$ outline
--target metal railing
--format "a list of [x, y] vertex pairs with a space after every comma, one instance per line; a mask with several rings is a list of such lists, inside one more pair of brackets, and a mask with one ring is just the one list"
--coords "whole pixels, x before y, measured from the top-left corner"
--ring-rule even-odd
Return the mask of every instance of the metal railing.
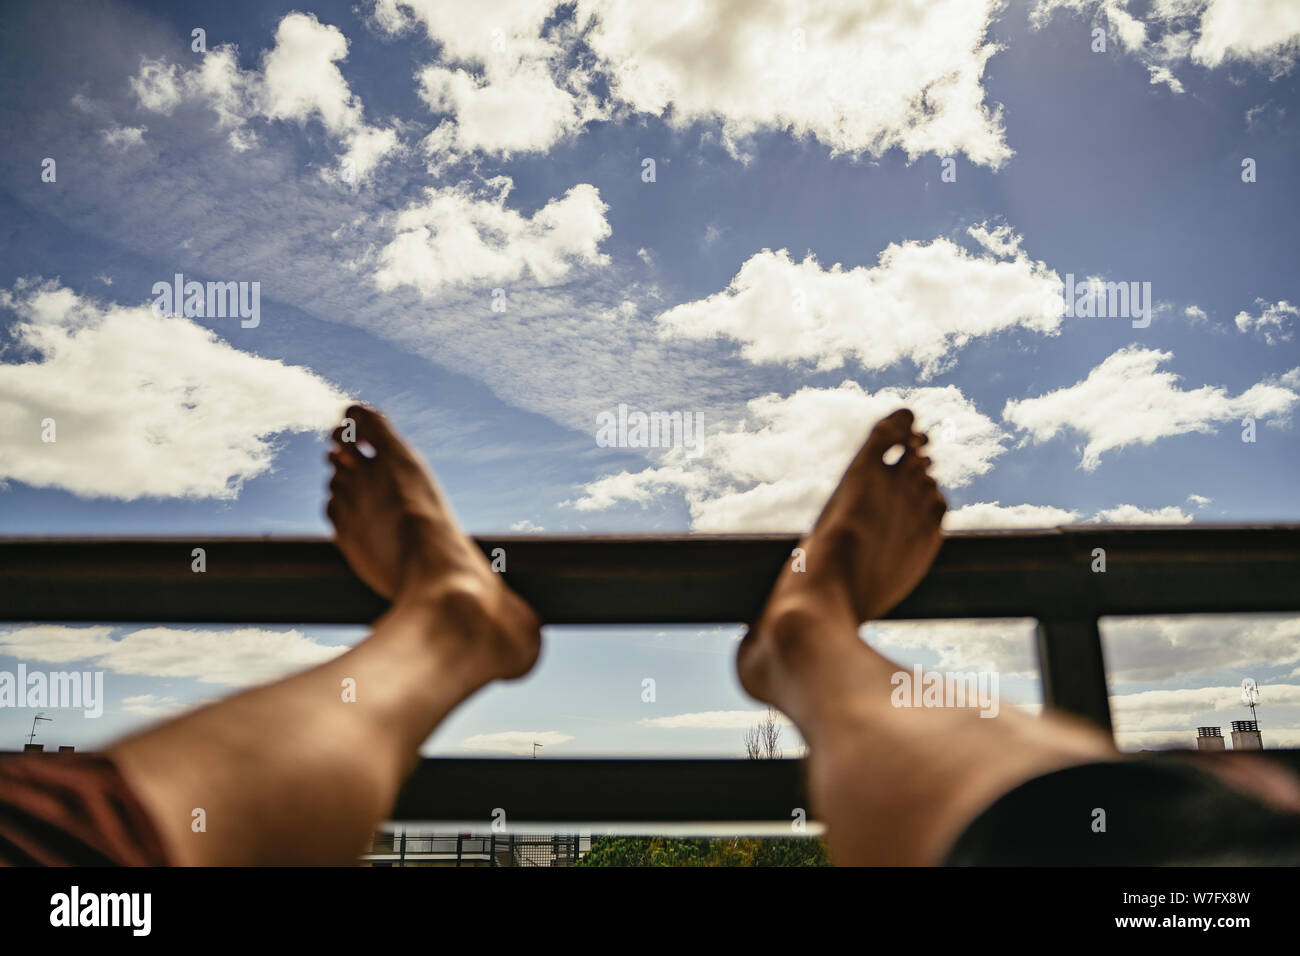
[[[949, 535], [930, 573], [889, 619], [1034, 617], [1045, 703], [1111, 728], [1098, 618], [1109, 615], [1269, 612], [1300, 612], [1300, 526], [1295, 525], [1160, 527], [1075, 526], [1041, 531], [973, 532]], [[325, 539], [187, 538], [0, 539], [0, 621], [364, 624], [381, 614], [386, 604], [354, 577], [331, 542]], [[495, 806], [510, 805], [513, 820], [550, 824], [652, 823], [789, 826], [791, 807], [805, 807], [799, 762], [695, 759], [527, 760], [433, 758], [424, 760], [402, 793], [393, 819], [411, 821], [488, 821]], [[503, 548], [506, 580], [551, 624], [741, 623], [753, 620], [798, 539], [790, 535], [682, 535], [678, 536], [491, 537], [475, 539], [486, 555]], [[206, 572], [191, 571], [194, 547], [206, 549]]]

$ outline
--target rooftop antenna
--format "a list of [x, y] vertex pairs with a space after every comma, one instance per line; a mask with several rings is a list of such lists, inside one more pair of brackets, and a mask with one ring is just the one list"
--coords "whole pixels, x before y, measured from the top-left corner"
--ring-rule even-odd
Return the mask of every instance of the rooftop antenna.
[[32, 728], [27, 743], [29, 746], [34, 742], [34, 738], [36, 734], [37, 725], [37, 721], [53, 722], [53, 718], [47, 717], [40, 713], [37, 713], [33, 719]]
[[537, 748], [545, 746], [544, 744], [537, 742], [533, 742], [532, 747], [533, 747], [533, 751], [532, 755], [534, 760], [536, 760]]
[[1258, 701], [1258, 687], [1256, 681], [1252, 678], [1245, 678], [1242, 682], [1242, 699], [1244, 704], [1250, 709], [1252, 716], [1252, 721], [1256, 721], [1256, 708]]

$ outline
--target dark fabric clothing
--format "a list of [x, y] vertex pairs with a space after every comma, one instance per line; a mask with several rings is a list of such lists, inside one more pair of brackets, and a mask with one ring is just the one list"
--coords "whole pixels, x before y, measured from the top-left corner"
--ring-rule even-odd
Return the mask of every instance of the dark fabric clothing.
[[[999, 798], [968, 826], [947, 855], [947, 866], [987, 866], [1295, 865], [1300, 864], [1300, 815], [1281, 813], [1225, 784], [1213, 775], [1180, 761], [1166, 758], [1117, 761], [1072, 767], [1032, 779]], [[1100, 829], [1098, 810], [1104, 811], [1104, 831]]]
[[57, 754], [26, 754], [0, 757], [0, 865], [161, 866], [167, 863], [160, 836], [146, 811], [112, 762], [103, 755]]

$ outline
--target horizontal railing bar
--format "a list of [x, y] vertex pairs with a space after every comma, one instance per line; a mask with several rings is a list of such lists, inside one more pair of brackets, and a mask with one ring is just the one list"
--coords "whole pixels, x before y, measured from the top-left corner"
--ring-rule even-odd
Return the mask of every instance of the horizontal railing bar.
[[[599, 825], [628, 823], [717, 825], [718, 832], [745, 828], [745, 824], [790, 824], [801, 809], [810, 823], [815, 820], [803, 784], [803, 760], [579, 758], [567, 759], [493, 759], [425, 757], [402, 791], [391, 821], [437, 825], [441, 821], [473, 826], [476, 834], [487, 834], [498, 810], [504, 811], [503, 823], [513, 832], [528, 831], [528, 823], [567, 824], [599, 831]], [[1270, 759], [1300, 772], [1300, 749], [1273, 749], [1229, 755], [1231, 759]], [[1144, 752], [1142, 759], [1200, 759], [1199, 751]], [[769, 836], [782, 831], [767, 829]]]
[[496, 818], [511, 830], [529, 821], [578, 825], [627, 822], [728, 824], [795, 820], [794, 811], [808, 807], [802, 781], [802, 760], [690, 759], [497, 759], [425, 758], [406, 784], [391, 819], [395, 821], [454, 821], [487, 831]]
[[[803, 760], [750, 760], [738, 758], [431, 758], [422, 759], [402, 790], [389, 822], [449, 832], [473, 832], [472, 840], [490, 835], [495, 821], [509, 833], [538, 834], [537, 824], [560, 834], [568, 827], [596, 832], [654, 832], [654, 824], [667, 830], [689, 824], [697, 834], [747, 831], [775, 835], [795, 835], [796, 810], [804, 810], [812, 832], [816, 832], [816, 821], [803, 785]], [[1271, 749], [1255, 752], [1227, 753], [1228, 759], [1277, 761], [1300, 773], [1300, 749]], [[1192, 750], [1142, 754], [1141, 759], [1199, 760], [1202, 754]], [[627, 824], [648, 824], [646, 831], [628, 828]], [[49, 753], [38, 759], [59, 760], [58, 754]]]
[[[890, 616], [896, 619], [1023, 616], [1082, 620], [1103, 615], [1300, 611], [1300, 525], [1145, 527], [1089, 525], [1034, 531], [956, 533], [948, 536], [928, 577]], [[386, 606], [353, 575], [330, 540], [321, 538], [224, 538], [196, 536], [166, 538], [0, 538], [0, 619], [12, 621], [295, 623], [367, 623]], [[720, 623], [750, 621], [760, 610], [773, 580], [797, 543], [794, 535], [638, 535], [634, 536], [490, 536], [475, 539], [486, 554], [504, 554], [506, 579], [551, 623]], [[194, 548], [204, 548], [205, 572], [192, 571]], [[1097, 548], [1105, 552], [1105, 572], [1093, 571]]]

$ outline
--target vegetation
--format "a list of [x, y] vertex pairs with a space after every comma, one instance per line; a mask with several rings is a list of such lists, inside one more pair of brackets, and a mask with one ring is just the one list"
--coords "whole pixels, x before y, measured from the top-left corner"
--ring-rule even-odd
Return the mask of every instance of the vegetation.
[[[659, 837], [631, 837], [603, 836], [593, 841], [592, 848], [576, 865], [594, 867], [722, 867], [775, 866], [780, 867], [829, 866], [829, 861], [823, 841], [812, 837], [782, 837], [776, 838], [742, 837], [687, 839]], [[748, 759], [779, 759], [784, 755], [780, 743], [781, 728], [774, 712], [769, 711], [764, 720], [744, 734], [744, 740]]]

